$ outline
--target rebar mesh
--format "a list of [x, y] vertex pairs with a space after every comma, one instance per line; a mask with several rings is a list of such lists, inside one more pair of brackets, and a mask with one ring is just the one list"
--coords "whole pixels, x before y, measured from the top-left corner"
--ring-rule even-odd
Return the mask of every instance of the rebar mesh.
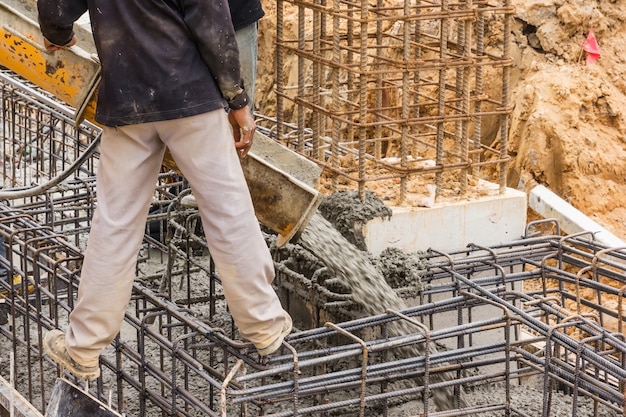
[[[419, 178], [424, 183], [435, 183], [438, 196], [443, 189], [460, 188], [462, 194], [468, 193], [468, 176], [491, 175], [503, 193], [506, 186], [507, 137], [509, 112], [510, 31], [506, 30], [514, 10], [509, 1], [434, 1], [416, 0], [361, 2], [334, 0], [279, 0], [277, 4], [277, 115], [276, 138], [307, 155], [333, 174], [333, 190], [346, 183], [363, 193], [368, 186], [385, 181], [393, 189], [399, 203], [404, 201], [412, 179]], [[496, 43], [490, 37], [489, 25], [504, 27]]]
[[[624, 281], [622, 252], [604, 250], [583, 237], [546, 237], [525, 239], [499, 248], [471, 248], [460, 254], [425, 253], [428, 260], [420, 296], [429, 301], [403, 311], [333, 323], [334, 306], [317, 306], [326, 316], [324, 326], [292, 333], [279, 353], [262, 362], [251, 345], [241, 342], [225, 311], [219, 280], [206, 256], [183, 250], [169, 253], [177, 262], [162, 264], [161, 279], [168, 283], [159, 294], [145, 256], [138, 260], [138, 278], [121, 333], [101, 359], [102, 377], [90, 389], [105, 401], [131, 415], [294, 415], [395, 415], [395, 408], [411, 403], [415, 414], [438, 415], [424, 398], [449, 384], [470, 398], [485, 385], [504, 387], [488, 404], [470, 404], [465, 410], [452, 405], [453, 416], [471, 412], [475, 415], [532, 415], [515, 405], [513, 390], [535, 377], [544, 379], [539, 403], [550, 417], [552, 397], [567, 390], [574, 416], [579, 403], [596, 403], [596, 416], [623, 415], [624, 357], [626, 346], [621, 330]], [[62, 236], [32, 220], [28, 214], [4, 207], [0, 213], [0, 234], [11, 247], [7, 266], [14, 276], [27, 277], [11, 286], [3, 283], [10, 322], [0, 330], [14, 350], [17, 364], [31, 364], [17, 387], [42, 411], [58, 368], [41, 354], [41, 335], [51, 327], [64, 327], [75, 297], [82, 254]], [[434, 343], [444, 348], [418, 356], [404, 357], [399, 353], [403, 347]], [[387, 327], [400, 320], [413, 324], [416, 332], [388, 338]], [[323, 292], [314, 287], [298, 302], [310, 308]], [[585, 298], [580, 313], [567, 304], [591, 290], [597, 298]], [[456, 378], [433, 384], [435, 373], [453, 372]], [[535, 290], [517, 291], [514, 287], [536, 281]], [[295, 317], [299, 317], [295, 299], [285, 304]], [[178, 282], [174, 279], [172, 264], [181, 264]], [[581, 277], [570, 271], [593, 271], [593, 276]], [[548, 290], [547, 281], [558, 282], [560, 290]], [[309, 278], [300, 275], [299, 280], [305, 284]], [[350, 312], [349, 302], [342, 307]]]
[[[469, 246], [463, 251], [447, 253], [430, 250], [420, 254], [420, 282], [394, 289], [411, 307], [364, 318], [346, 290], [300, 247], [277, 250], [272, 244], [275, 235], [265, 234], [276, 260], [276, 286], [284, 305], [294, 317], [298, 330], [289, 336], [279, 352], [262, 361], [252, 345], [241, 341], [225, 305], [219, 278], [208, 255], [196, 212], [179, 204], [188, 189], [183, 179], [172, 173], [163, 173], [156, 187], [153, 208], [146, 227], [146, 238], [137, 262], [137, 279], [121, 332], [101, 358], [102, 376], [88, 390], [113, 408], [128, 415], [226, 416], [241, 415], [303, 416], [450, 416], [455, 415], [498, 416], [602, 416], [625, 415], [626, 343], [623, 336], [626, 255], [620, 249], [610, 249], [594, 242], [592, 233], [563, 237], [557, 227], [553, 234], [536, 235], [531, 224], [526, 238], [494, 247]], [[40, 157], [15, 164], [7, 173], [8, 184], [17, 185], [1, 192], [23, 192], [0, 205], [0, 240], [5, 253], [0, 260], [6, 279], [0, 281], [5, 322], [0, 328], [2, 346], [15, 357], [13, 368], [3, 363], [0, 374], [17, 373], [16, 388], [43, 414], [56, 376], [67, 375], [42, 353], [41, 337], [50, 328], [64, 328], [75, 301], [85, 240], [96, 201], [93, 172], [99, 155], [86, 145], [97, 141], [98, 129], [88, 125], [72, 128], [70, 113], [12, 81], [3, 83], [3, 141], [10, 152], [33, 139]], [[82, 163], [57, 184], [50, 184], [56, 171], [41, 168], [40, 161], [65, 167], [82, 158]], [[456, 394], [447, 411], [434, 410], [432, 396], [450, 387]], [[415, 330], [391, 337], [388, 329], [399, 321]], [[530, 405], [519, 404], [520, 397], [529, 397], [534, 388], [537, 393]], [[407, 347], [421, 346], [419, 355], [402, 355]], [[568, 400], [566, 414], [556, 400]], [[50, 128], [49, 135], [38, 135], [43, 125]], [[435, 378], [443, 374], [455, 376], [450, 379]]]
[[[55, 178], [63, 174], [70, 178], [94, 176], [93, 159], [89, 159], [78, 165], [73, 172], [66, 173], [95, 142], [97, 144], [99, 131], [97, 127], [86, 123], [76, 128], [74, 122], [66, 116], [69, 109], [56, 101], [40, 89], [27, 85], [24, 80], [18, 79], [8, 70], [0, 71], [0, 107], [2, 118], [0, 128], [2, 151], [2, 166], [3, 188], [9, 188], [16, 191], [45, 183], [54, 182]], [[45, 190], [38, 189], [29, 196], [40, 198], [45, 194]]]

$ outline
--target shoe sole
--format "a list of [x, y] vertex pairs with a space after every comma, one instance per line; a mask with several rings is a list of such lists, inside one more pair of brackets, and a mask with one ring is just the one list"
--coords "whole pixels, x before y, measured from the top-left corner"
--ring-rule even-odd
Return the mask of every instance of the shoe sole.
[[98, 366], [92, 371], [79, 371], [72, 362], [73, 362], [66, 350], [65, 350], [64, 342], [62, 347], [68, 357], [68, 359], [54, 351], [51, 346], [54, 344], [60, 344], [59, 339], [63, 338], [63, 343], [64, 341], [64, 334], [58, 330], [53, 330], [46, 333], [43, 340], [43, 346], [45, 353], [61, 367], [65, 369], [73, 375], [81, 379], [97, 379], [100, 375], [100, 370]]

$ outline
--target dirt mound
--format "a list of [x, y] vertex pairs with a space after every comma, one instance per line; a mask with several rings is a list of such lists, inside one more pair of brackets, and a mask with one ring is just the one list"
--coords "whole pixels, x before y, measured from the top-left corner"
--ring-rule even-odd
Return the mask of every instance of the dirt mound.
[[[513, 159], [510, 168], [509, 185], [528, 190], [537, 183], [543, 184], [618, 236], [626, 239], [626, 227], [624, 220], [626, 196], [624, 123], [622, 111], [626, 106], [623, 51], [626, 47], [623, 41], [626, 26], [617, 2], [605, 0], [594, 2], [577, 1], [563, 2], [516, 1], [515, 36], [512, 52], [515, 63], [515, 72], [512, 78], [512, 103], [515, 107], [512, 115], [510, 131], [510, 153]], [[591, 65], [586, 65], [582, 46], [590, 29], [594, 30], [601, 52], [601, 58]]]

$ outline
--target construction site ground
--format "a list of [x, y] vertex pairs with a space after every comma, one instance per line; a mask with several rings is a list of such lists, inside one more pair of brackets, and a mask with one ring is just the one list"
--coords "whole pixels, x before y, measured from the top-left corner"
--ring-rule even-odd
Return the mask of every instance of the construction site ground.
[[[541, 225], [542, 233], [526, 236], [526, 241], [450, 253], [441, 247], [420, 255], [389, 252], [370, 259], [401, 301], [404, 313], [388, 309], [377, 295], [369, 304], [351, 295], [350, 281], [298, 244], [276, 249], [273, 232], [265, 230], [277, 267], [276, 289], [296, 320], [296, 330], [277, 356], [261, 362], [250, 345], [241, 340], [232, 322], [202, 236], [196, 227], [198, 214], [178, 206], [178, 195], [169, 191], [185, 182], [172, 173], [163, 173], [153, 215], [162, 230], [146, 238], [137, 266], [138, 280], [119, 339], [102, 355], [103, 378], [90, 388], [130, 415], [317, 415], [412, 417], [436, 412], [432, 401], [441, 391], [452, 392], [449, 408], [461, 408], [460, 390], [479, 416], [611, 417], [625, 414], [624, 399], [626, 345], [622, 337], [625, 255], [596, 245], [584, 236], [560, 237], [554, 224]], [[626, 238], [624, 109], [626, 105], [624, 22], [619, 1], [515, 1], [512, 30], [507, 186], [526, 191], [541, 183], [619, 237]], [[0, 235], [14, 250], [6, 256], [15, 282], [3, 284], [9, 306], [0, 342], [11, 358], [2, 356], [3, 378], [13, 380], [34, 408], [44, 411], [54, 377], [65, 374], [41, 354], [40, 336], [51, 327], [65, 327], [72, 305], [93, 207], [93, 167], [98, 163], [89, 159], [82, 164], [77, 179], [21, 200], [16, 213], [10, 205], [0, 204]], [[66, 166], [56, 156], [82, 154], [98, 135], [93, 125], [73, 132], [71, 117], [48, 103], [30, 104], [27, 93], [4, 86], [6, 108], [3, 140], [5, 189], [46, 182]], [[267, 3], [259, 28], [259, 72], [255, 97], [261, 129], [276, 112], [276, 5]], [[428, 206], [430, 188], [419, 180], [434, 181], [435, 173], [409, 181], [410, 195], [401, 204]], [[480, 142], [497, 150], [500, 116], [484, 117]], [[469, 176], [469, 199], [481, 196], [478, 180], [498, 180], [497, 165], [484, 167], [476, 178]], [[499, 47], [505, 33], [498, 15], [486, 25], [486, 49]], [[385, 201], [394, 201], [399, 178], [367, 184]], [[601, 50], [601, 58], [587, 66], [582, 44], [593, 29]], [[287, 3], [283, 29], [289, 38], [297, 39], [298, 8]], [[445, 181], [440, 198], [456, 198], [462, 183], [455, 177]], [[501, 70], [487, 67], [485, 95], [499, 96], [503, 87], [488, 72]], [[318, 189], [330, 195], [336, 177], [326, 172]], [[296, 56], [283, 63], [290, 77], [297, 77]], [[341, 160], [342, 168], [354, 168], [351, 154]], [[413, 327], [403, 335], [392, 334], [399, 325]], [[340, 188], [345, 191], [356, 185], [342, 178]], [[408, 346], [420, 349], [415, 355], [401, 354]], [[346, 265], [364, 254], [342, 258]], [[13, 359], [26, 366], [7, 366]], [[53, 148], [50, 155], [34, 151]]]

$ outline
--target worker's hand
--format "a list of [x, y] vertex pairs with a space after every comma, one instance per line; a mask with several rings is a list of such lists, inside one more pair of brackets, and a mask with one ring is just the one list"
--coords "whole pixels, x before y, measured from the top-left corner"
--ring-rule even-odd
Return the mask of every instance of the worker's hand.
[[232, 127], [235, 144], [236, 149], [242, 158], [246, 156], [252, 146], [256, 127], [255, 121], [251, 114], [249, 107], [247, 106], [237, 110], [229, 109], [228, 118]]
[[51, 43], [48, 39], [44, 37], [44, 45], [46, 50], [51, 52], [70, 47], [76, 44], [77, 42], [77, 37], [74, 35], [71, 40], [67, 44], [63, 45], [58, 45]]

